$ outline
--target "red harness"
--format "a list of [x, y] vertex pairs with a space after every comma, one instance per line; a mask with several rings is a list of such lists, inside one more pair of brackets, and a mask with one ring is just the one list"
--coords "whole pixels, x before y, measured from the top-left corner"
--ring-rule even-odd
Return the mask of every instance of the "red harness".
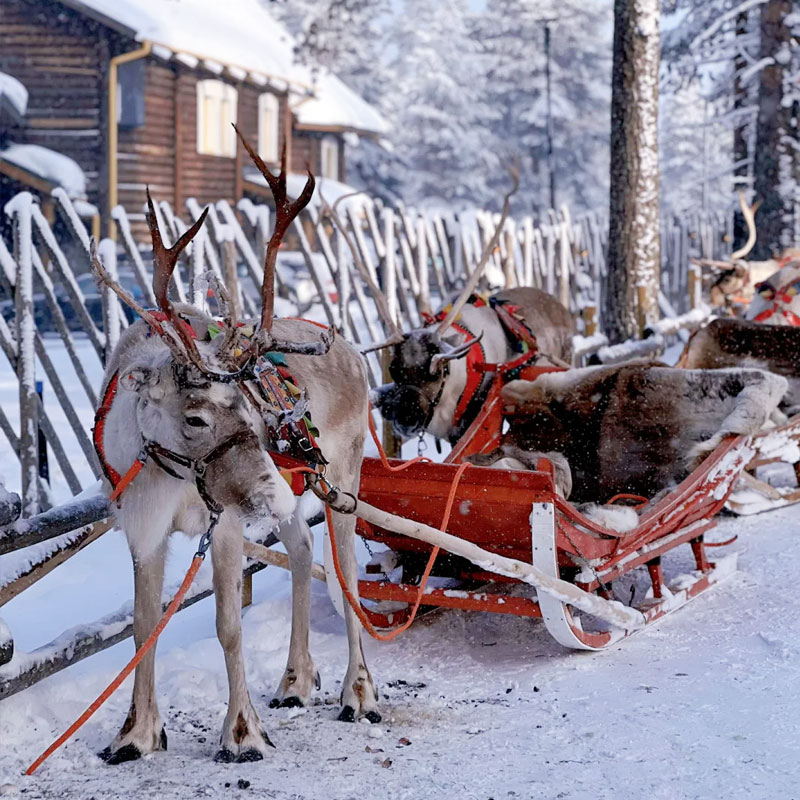
[[[485, 352], [481, 341], [476, 341], [469, 350], [466, 357], [466, 384], [459, 398], [454, 415], [454, 426], [457, 427], [467, 410], [470, 403], [479, 391], [485, 375], [477, 366], [486, 363]], [[465, 335], [467, 339], [476, 337], [462, 325], [454, 323], [452, 327]]]
[[768, 301], [773, 301], [771, 307], [761, 312], [753, 320], [757, 322], [764, 322], [777, 314], [785, 318], [790, 326], [800, 327], [800, 317], [788, 308], [800, 292], [800, 279], [796, 279], [789, 283], [785, 284], [776, 290], [766, 282], [758, 284], [755, 288], [759, 295]]
[[[524, 352], [508, 365], [513, 370], [527, 365], [536, 355], [538, 351], [536, 337], [526, 324], [515, 316], [518, 306], [512, 304], [495, 302], [491, 298], [488, 304], [479, 295], [473, 295], [469, 303], [476, 307], [490, 307], [496, 314], [501, 325], [509, 335], [523, 346]], [[479, 394], [484, 381], [490, 382], [491, 378], [487, 378], [488, 373], [496, 372], [498, 365], [493, 365], [486, 362], [485, 352], [481, 341], [476, 341], [466, 355], [466, 383], [457, 403], [453, 423], [456, 429], [466, 413], [470, 404]], [[446, 317], [449, 307], [446, 307], [435, 315], [423, 314], [423, 319], [428, 325], [440, 322]], [[453, 323], [452, 327], [468, 339], [477, 337], [461, 324]]]
[[[119, 375], [117, 371], [110, 379], [95, 415], [95, 424], [93, 430], [93, 443], [102, 470], [112, 487], [110, 501], [116, 501], [144, 466], [147, 456], [144, 451], [139, 454], [123, 477], [108, 463], [105, 453], [104, 440], [106, 419], [117, 393], [119, 386]], [[308, 462], [302, 458], [273, 450], [268, 450], [270, 457], [296, 496], [302, 495], [306, 487], [305, 474], [309, 471]], [[315, 439], [307, 424], [303, 423], [305, 427], [305, 436], [313, 450], [318, 450]], [[284, 382], [294, 382], [288, 370], [282, 366], [277, 366], [277, 371]], [[187, 320], [180, 318], [191, 336], [197, 340], [197, 334]], [[168, 321], [167, 315], [162, 312], [151, 312], [158, 322]], [[303, 319], [322, 328], [327, 328], [323, 324]]]

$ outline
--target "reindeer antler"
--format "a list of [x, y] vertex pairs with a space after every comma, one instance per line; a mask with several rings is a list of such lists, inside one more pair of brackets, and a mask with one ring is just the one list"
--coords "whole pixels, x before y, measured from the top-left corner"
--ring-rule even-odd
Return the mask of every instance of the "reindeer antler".
[[168, 287], [179, 257], [203, 225], [208, 212], [208, 206], [194, 223], [177, 241], [171, 248], [165, 248], [152, 199], [148, 187], [146, 191], [148, 210], [147, 218], [152, 240], [154, 273], [153, 280], [153, 289], [159, 308], [166, 314], [185, 349], [186, 355], [192, 363], [203, 371], [207, 371], [198, 351], [195, 343], [184, 322], [180, 319], [168, 297]]
[[516, 192], [519, 186], [519, 167], [515, 164], [508, 169], [512, 179], [512, 186], [509, 192], [505, 195], [501, 217], [492, 237], [484, 249], [480, 260], [469, 277], [462, 291], [437, 329], [437, 335], [442, 336], [456, 319], [476, 288], [491, 255], [497, 246], [510, 210], [510, 199]]
[[279, 247], [290, 224], [310, 201], [315, 188], [315, 179], [310, 169], [306, 168], [308, 176], [306, 183], [299, 197], [295, 200], [288, 200], [286, 184], [286, 170], [287, 148], [284, 140], [281, 157], [280, 172], [276, 177], [246, 140], [238, 127], [234, 123], [234, 128], [240, 140], [271, 189], [275, 204], [275, 220], [273, 232], [267, 247], [264, 270], [264, 280], [262, 286], [262, 308], [260, 324], [261, 331], [271, 332], [274, 309], [274, 286], [275, 266]]
[[173, 337], [152, 314], [141, 306], [130, 293], [125, 290], [108, 272], [100, 260], [97, 251], [97, 242], [92, 238], [90, 249], [91, 265], [98, 279], [116, 293], [120, 299], [142, 318], [159, 337], [163, 339], [177, 360], [184, 361], [186, 357], [178, 343]]
[[754, 217], [762, 201], [758, 199], [753, 205], [748, 207], [745, 198], [744, 192], [740, 189], [738, 193], [740, 207], [748, 228], [748, 238], [744, 246], [731, 254], [731, 261], [735, 261], [743, 258], [748, 255], [756, 243], [757, 233]]

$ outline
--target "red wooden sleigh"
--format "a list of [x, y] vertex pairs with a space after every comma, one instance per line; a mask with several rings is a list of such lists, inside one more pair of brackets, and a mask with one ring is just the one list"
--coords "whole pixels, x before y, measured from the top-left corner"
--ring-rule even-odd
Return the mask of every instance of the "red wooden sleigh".
[[[447, 532], [489, 551], [521, 560], [590, 592], [610, 599], [611, 584], [641, 566], [648, 569], [651, 588], [640, 608], [648, 625], [702, 593], [736, 569], [735, 553], [718, 560], [711, 559], [705, 537], [736, 483], [758, 450], [749, 437], [728, 437], [678, 487], [642, 511], [637, 527], [620, 534], [589, 519], [555, 492], [553, 466], [543, 458], [535, 471], [512, 471], [473, 466], [462, 474]], [[497, 445], [504, 421], [500, 392], [505, 376], [499, 371], [482, 411], [443, 463], [417, 463], [400, 472], [390, 472], [377, 457], [364, 459], [359, 498], [381, 509], [438, 528], [457, 467], [470, 454], [489, 451]], [[426, 587], [421, 605], [541, 617], [552, 635], [564, 646], [580, 649], [600, 649], [629, 634], [625, 630], [585, 630], [582, 617], [575, 616], [568, 605], [541, 591], [537, 599], [522, 595], [514, 585], [518, 581], [479, 569], [469, 562], [441, 552], [431, 575], [460, 580], [458, 588]], [[390, 627], [406, 620], [419, 591], [419, 565], [426, 561], [431, 551], [429, 544], [359, 521], [359, 531], [365, 538], [386, 544], [396, 554], [403, 577], [395, 582], [386, 577], [359, 581], [359, 594], [365, 600], [407, 604], [389, 615], [372, 612], [372, 621]], [[694, 570], [666, 585], [660, 559], [682, 545], [691, 549]], [[522, 378], [533, 379], [541, 370], [525, 368]]]

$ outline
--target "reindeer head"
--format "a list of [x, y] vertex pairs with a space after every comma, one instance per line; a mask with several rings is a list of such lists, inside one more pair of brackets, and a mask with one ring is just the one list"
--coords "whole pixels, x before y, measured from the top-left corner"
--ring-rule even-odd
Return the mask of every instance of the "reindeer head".
[[[394, 382], [380, 387], [371, 394], [371, 401], [401, 436], [410, 436], [425, 429], [430, 425], [437, 404], [442, 396], [449, 373], [449, 362], [464, 357], [480, 337], [463, 341], [460, 335], [447, 333], [477, 287], [490, 257], [498, 245], [510, 208], [510, 199], [518, 188], [519, 174], [516, 166], [509, 170], [512, 178], [512, 189], [505, 195], [502, 213], [493, 235], [484, 248], [480, 260], [467, 279], [464, 287], [444, 317], [435, 328], [430, 326], [403, 333], [388, 312], [388, 304], [380, 289], [370, 281], [370, 288], [376, 298], [376, 306], [390, 335], [388, 341], [365, 348], [364, 353], [390, 347], [393, 353], [388, 371]], [[358, 250], [347, 239], [355, 260], [359, 262]], [[344, 227], [331, 211], [335, 224], [344, 232]]]
[[161, 357], [129, 367], [120, 377], [120, 387], [135, 394], [137, 427], [147, 442], [154, 444], [151, 455], [161, 467], [193, 482], [196, 476], [191, 466], [172, 460], [164, 451], [179, 455], [201, 467], [205, 490], [214, 503], [237, 511], [245, 523], [263, 525], [270, 528], [292, 515], [295, 505], [295, 498], [266, 451], [264, 425], [256, 409], [246, 400], [237, 384], [217, 382], [192, 365], [178, 364], [162, 349]]
[[403, 335], [398, 342], [392, 345], [392, 356], [388, 370], [393, 382], [379, 387], [373, 394], [372, 401], [384, 418], [390, 421], [399, 435], [409, 438], [429, 426], [436, 405], [444, 390], [450, 371], [449, 362], [464, 357], [480, 337], [462, 342], [459, 334], [442, 335], [441, 330], [428, 327], [414, 330]]

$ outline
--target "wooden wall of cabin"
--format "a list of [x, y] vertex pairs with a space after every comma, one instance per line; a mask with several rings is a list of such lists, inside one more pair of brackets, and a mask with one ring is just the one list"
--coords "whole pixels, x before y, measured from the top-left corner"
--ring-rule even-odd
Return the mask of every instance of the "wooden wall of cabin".
[[[117, 168], [118, 172], [118, 201], [125, 209], [131, 222], [131, 227], [137, 241], [149, 244], [150, 238], [145, 219], [146, 187], [149, 186], [154, 202], [167, 201], [175, 208], [177, 163], [175, 145], [175, 128], [176, 112], [175, 95], [177, 80], [175, 71], [162, 61], [152, 58], [144, 60], [144, 116], [141, 124], [131, 127], [120, 124], [118, 130]], [[177, 210], [182, 214], [183, 207]]]
[[337, 133], [331, 132], [300, 130], [294, 129], [292, 140], [292, 169], [296, 172], [303, 172], [305, 162], [309, 163], [315, 175], [319, 177], [322, 173], [321, 152], [321, 142], [323, 138], [336, 138], [338, 147], [338, 175], [335, 180], [346, 182], [345, 150], [343, 137]]
[[88, 199], [102, 209], [105, 202], [106, 170], [105, 139], [106, 114], [105, 107], [108, 53], [113, 37], [105, 28], [62, 6], [27, 0], [0, 0], [0, 69], [21, 81], [29, 93], [25, 126], [18, 131], [21, 143], [40, 145], [64, 154], [77, 162], [86, 174]]
[[[168, 64], [151, 56], [146, 62], [144, 123], [131, 129], [120, 127], [118, 152], [119, 202], [126, 208], [136, 240], [146, 245], [150, 241], [143, 212], [145, 201], [145, 186], [149, 185], [154, 200], [168, 200], [179, 215], [187, 221], [186, 199], [192, 197], [202, 204], [222, 199], [234, 202], [243, 195], [243, 171], [252, 167], [249, 158], [240, 144], [236, 158], [197, 153], [197, 82], [206, 78], [221, 79], [218, 75], [201, 71], [197, 72], [175, 62]], [[258, 141], [258, 99], [265, 89], [250, 84], [228, 81], [238, 92], [237, 124], [255, 148]], [[286, 95], [278, 95], [280, 102], [280, 143], [282, 147], [285, 130]]]
[[[201, 203], [224, 199], [234, 201], [242, 196], [242, 170], [250, 167], [249, 158], [241, 145], [238, 145], [236, 158], [198, 154], [197, 149], [197, 82], [205, 77], [214, 78], [219, 76], [188, 73], [181, 73], [178, 80], [181, 136], [181, 180], [183, 201], [188, 197], [194, 197]], [[250, 84], [230, 82], [238, 89], [237, 125], [255, 149], [258, 143], [258, 97], [265, 90]], [[283, 141], [286, 95], [280, 95], [280, 116], [281, 146]]]

